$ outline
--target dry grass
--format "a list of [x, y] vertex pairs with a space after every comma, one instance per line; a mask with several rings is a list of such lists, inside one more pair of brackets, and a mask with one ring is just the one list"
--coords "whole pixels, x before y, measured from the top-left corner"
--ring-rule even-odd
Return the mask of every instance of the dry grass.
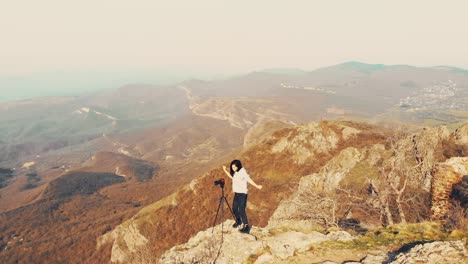
[[443, 161], [452, 157], [464, 157], [468, 156], [468, 145], [457, 144], [453, 138], [451, 138], [447, 140], [443, 140], [435, 150], [437, 150], [435, 154], [438, 160]]
[[325, 242], [314, 246], [313, 248], [318, 250], [325, 249], [357, 249], [366, 250], [384, 247], [395, 250], [404, 245], [412, 242], [439, 241], [450, 240], [449, 233], [447, 233], [441, 222], [420, 222], [422, 223], [408, 224], [400, 224], [374, 230], [369, 232], [363, 236], [350, 241], [341, 242], [337, 241]]
[[157, 263], [159, 258], [158, 257], [152, 249], [148, 246], [141, 246], [143, 247], [139, 247], [137, 251], [128, 258], [128, 263], [148, 264], [152, 264]]
[[451, 203], [451, 207], [449, 213], [447, 221], [448, 226], [452, 228], [452, 229], [456, 229], [463, 232], [468, 234], [468, 208], [464, 207], [457, 201]]

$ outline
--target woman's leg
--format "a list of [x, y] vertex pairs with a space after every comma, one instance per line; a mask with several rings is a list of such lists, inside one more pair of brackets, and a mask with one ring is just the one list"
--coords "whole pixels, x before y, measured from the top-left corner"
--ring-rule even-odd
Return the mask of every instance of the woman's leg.
[[247, 196], [249, 195], [241, 193], [239, 195], [239, 215], [244, 225], [248, 225], [248, 219], [246, 213]]
[[237, 193], [235, 193], [233, 200], [233, 204], [232, 206], [233, 212], [236, 218], [236, 223], [240, 225], [241, 223], [241, 219], [240, 212], [239, 207], [240, 209], [240, 203], [239, 194]]

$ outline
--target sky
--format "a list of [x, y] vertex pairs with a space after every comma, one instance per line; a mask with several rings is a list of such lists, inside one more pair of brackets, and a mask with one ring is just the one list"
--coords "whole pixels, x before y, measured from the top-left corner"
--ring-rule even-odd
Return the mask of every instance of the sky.
[[[15, 90], [34, 91], [46, 90], [74, 92], [93, 87], [113, 86], [120, 82], [158, 82], [162, 79], [173, 80], [199, 76], [206, 78], [269, 68], [296, 68], [310, 70], [347, 61], [360, 61], [369, 63], [404, 64], [419, 66], [445, 65], [468, 68], [468, 15], [468, 1], [460, 0], [388, 0], [200, 0], [172, 1], [148, 0], [43, 0], [39, 1], [21, 0], [0, 0], [0, 98]], [[70, 85], [84, 78], [89, 78], [80, 85]]]

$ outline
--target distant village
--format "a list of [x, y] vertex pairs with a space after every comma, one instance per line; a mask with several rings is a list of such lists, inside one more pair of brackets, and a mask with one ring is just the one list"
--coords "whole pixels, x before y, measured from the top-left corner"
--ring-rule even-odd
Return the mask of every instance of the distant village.
[[457, 84], [451, 80], [446, 81], [448, 82], [444, 82], [420, 89], [419, 91], [415, 92], [414, 96], [409, 96], [405, 98], [400, 100], [399, 106], [407, 112], [412, 112], [431, 109], [467, 109], [468, 105], [467, 101], [463, 99], [467, 96], [463, 94], [463, 90], [457, 87]]

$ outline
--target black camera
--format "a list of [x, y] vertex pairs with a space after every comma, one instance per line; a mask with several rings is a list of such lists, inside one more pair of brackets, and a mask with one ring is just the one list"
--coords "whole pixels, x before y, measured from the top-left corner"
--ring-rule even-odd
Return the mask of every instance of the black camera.
[[215, 185], [220, 185], [221, 188], [224, 188], [225, 182], [225, 181], [222, 177], [221, 179], [214, 181], [214, 185], [217, 186]]

